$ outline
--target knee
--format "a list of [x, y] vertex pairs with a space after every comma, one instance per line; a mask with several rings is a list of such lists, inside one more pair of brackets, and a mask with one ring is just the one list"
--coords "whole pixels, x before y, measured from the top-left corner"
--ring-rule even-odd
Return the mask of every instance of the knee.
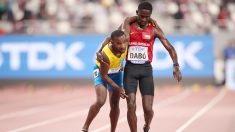
[[128, 106], [128, 111], [135, 111], [136, 109], [136, 103], [134, 101], [132, 102], [133, 101], [129, 102], [127, 108]]
[[105, 100], [103, 99], [98, 99], [95, 104], [97, 108], [101, 108], [105, 103]]
[[112, 109], [119, 109], [119, 101], [114, 101], [110, 103], [111, 110]]
[[153, 111], [152, 106], [144, 106], [143, 111], [144, 109], [144, 113], [153, 113]]

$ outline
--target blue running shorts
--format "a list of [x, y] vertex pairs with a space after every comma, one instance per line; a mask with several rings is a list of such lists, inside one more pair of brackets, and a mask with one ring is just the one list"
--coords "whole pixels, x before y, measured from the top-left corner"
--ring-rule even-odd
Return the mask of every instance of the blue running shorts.
[[[104, 81], [102, 79], [100, 75], [99, 68], [96, 64], [94, 67], [93, 73], [94, 75], [94, 86], [96, 86], [100, 84], [103, 84], [108, 90], [112, 90], [114, 89], [110, 86]], [[123, 73], [121, 72], [117, 72], [119, 73], [108, 74], [108, 75], [118, 86], [123, 87]]]

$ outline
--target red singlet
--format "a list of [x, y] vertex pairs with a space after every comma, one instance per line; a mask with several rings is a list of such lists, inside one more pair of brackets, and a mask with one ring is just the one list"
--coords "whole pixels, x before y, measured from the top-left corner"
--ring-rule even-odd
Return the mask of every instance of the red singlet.
[[129, 61], [134, 64], [143, 64], [147, 62], [151, 63], [152, 62], [153, 54], [153, 46], [155, 38], [154, 37], [154, 29], [155, 27], [151, 25], [148, 25], [145, 29], [141, 30], [142, 29], [137, 29], [137, 28], [134, 22], [133, 24], [130, 25], [130, 42], [128, 46], [128, 50], [126, 58], [127, 61]]

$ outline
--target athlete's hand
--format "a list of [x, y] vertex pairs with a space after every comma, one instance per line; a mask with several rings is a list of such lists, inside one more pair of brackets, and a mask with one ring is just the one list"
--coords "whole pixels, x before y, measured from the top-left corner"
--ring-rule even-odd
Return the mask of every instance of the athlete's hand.
[[179, 82], [182, 80], [182, 76], [179, 66], [174, 66], [173, 74], [175, 81], [176, 79], [178, 83]]
[[119, 93], [121, 98], [124, 99], [129, 97], [125, 94], [125, 92], [123, 88], [119, 88]]
[[153, 26], [157, 27], [157, 23], [156, 20], [155, 20], [151, 18], [150, 17], [149, 23], [153, 25], [151, 26]]
[[96, 52], [96, 60], [100, 62], [104, 61], [103, 60], [103, 57], [101, 52]]

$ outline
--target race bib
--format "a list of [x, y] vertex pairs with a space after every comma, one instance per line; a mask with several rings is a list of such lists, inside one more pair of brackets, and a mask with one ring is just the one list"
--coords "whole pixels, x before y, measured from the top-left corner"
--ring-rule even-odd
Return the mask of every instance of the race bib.
[[148, 61], [148, 47], [136, 46], [130, 46], [128, 50], [128, 60], [131, 61], [139, 61], [144, 62]]
[[95, 69], [93, 72], [94, 78], [98, 77], [99, 73], [99, 69]]

